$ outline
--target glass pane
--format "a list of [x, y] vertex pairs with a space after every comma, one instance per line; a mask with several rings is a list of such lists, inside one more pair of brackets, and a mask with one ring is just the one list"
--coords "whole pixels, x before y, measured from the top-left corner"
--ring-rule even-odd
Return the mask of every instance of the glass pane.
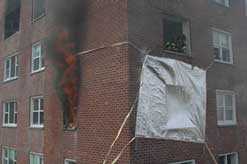
[[34, 18], [37, 18], [41, 16], [45, 13], [45, 5], [44, 0], [34, 0]]
[[40, 124], [43, 124], [44, 120], [44, 113], [42, 112], [40, 112]]
[[223, 108], [221, 108], [217, 110], [217, 120], [222, 121], [224, 120], [224, 112]]
[[38, 111], [39, 109], [39, 99], [33, 99], [33, 111]]
[[8, 113], [5, 113], [4, 118], [4, 123], [7, 124], [9, 123], [8, 118], [9, 120], [9, 117]]
[[11, 107], [10, 110], [9, 119], [9, 123], [14, 123], [14, 119], [15, 115], [14, 107], [12, 103], [10, 103]]
[[222, 48], [222, 60], [226, 62], [230, 62], [231, 58], [230, 60], [230, 50], [225, 48]]
[[10, 61], [11, 60], [7, 59], [5, 65], [5, 78], [9, 78], [10, 72]]
[[37, 125], [38, 123], [38, 112], [33, 112], [33, 124]]
[[214, 55], [215, 59], [220, 60], [220, 49], [215, 47], [214, 50]]
[[218, 159], [218, 164], [225, 164], [225, 156], [220, 156]]
[[40, 110], [43, 111], [44, 107], [44, 101], [42, 97], [40, 100]]
[[232, 107], [233, 105], [233, 96], [231, 95], [225, 95], [225, 106], [229, 106]]
[[9, 76], [14, 77], [16, 76], [16, 56], [12, 56], [14, 57], [11, 57], [11, 68], [10, 72], [11, 70], [11, 75]]
[[40, 67], [40, 59], [39, 58], [35, 58], [34, 60], [33, 58], [33, 70], [38, 70]]
[[216, 96], [217, 100], [217, 107], [221, 107], [224, 106], [224, 96], [222, 95], [218, 95]]
[[229, 120], [233, 120], [233, 111], [231, 110], [226, 110], [225, 112], [225, 116], [226, 118], [224, 119]]
[[216, 45], [216, 47], [220, 45], [220, 41], [218, 32], [214, 31], [213, 34], [213, 43], [215, 47]]

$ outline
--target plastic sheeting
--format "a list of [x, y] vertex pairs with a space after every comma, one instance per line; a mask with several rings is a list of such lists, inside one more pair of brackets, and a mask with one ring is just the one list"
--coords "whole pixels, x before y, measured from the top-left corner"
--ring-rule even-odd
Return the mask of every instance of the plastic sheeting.
[[143, 66], [141, 76], [141, 80], [137, 112], [136, 137], [155, 138], [183, 141], [194, 142], [200, 143], [205, 141], [206, 104], [206, 71], [203, 70], [197, 67], [193, 67], [189, 64], [177, 60], [165, 58], [149, 56], [146, 56]]

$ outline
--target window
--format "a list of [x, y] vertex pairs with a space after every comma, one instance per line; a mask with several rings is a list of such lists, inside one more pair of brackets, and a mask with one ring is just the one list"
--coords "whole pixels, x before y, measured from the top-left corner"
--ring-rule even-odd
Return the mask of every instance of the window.
[[36, 20], [40, 18], [45, 15], [45, 0], [33, 0], [33, 20]]
[[2, 156], [3, 158], [2, 157], [3, 163], [4, 164], [16, 164], [16, 151], [13, 149], [7, 148], [3, 148]]
[[44, 104], [43, 97], [39, 97], [41, 96], [37, 97], [32, 97], [31, 100], [31, 127], [35, 127], [40, 128], [38, 127], [42, 128], [43, 127], [44, 115]]
[[7, 57], [5, 60], [4, 73], [4, 80], [6, 81], [16, 79], [18, 75], [18, 56], [9, 56], [11, 57]]
[[227, 7], [231, 6], [230, 5], [230, 4], [229, 0], [213, 0], [217, 3], [223, 5]]
[[226, 154], [220, 155], [218, 157], [218, 164], [238, 164], [238, 153], [228, 153], [230, 154]]
[[247, 0], [245, 0], [245, 16], [247, 16]]
[[20, 19], [20, 6], [21, 4], [20, 0], [6, 0], [6, 4], [5, 19], [5, 31], [4, 35], [5, 39], [9, 37], [18, 31], [19, 31]]
[[180, 162], [168, 163], [171, 164], [195, 164], [195, 161], [193, 160], [188, 160], [190, 161], [184, 161]]
[[44, 69], [44, 60], [42, 51], [42, 47], [41, 43], [38, 43], [32, 46], [32, 70], [33, 74], [35, 72], [37, 72]]
[[218, 91], [220, 90], [216, 91], [217, 110], [217, 119], [218, 125], [232, 125], [236, 124], [236, 119], [235, 102], [235, 96], [234, 92], [230, 91]]
[[164, 20], [164, 49], [167, 50], [182, 53], [186, 54], [190, 54], [190, 31], [189, 22], [181, 19], [168, 17], [165, 19]]
[[74, 160], [69, 159], [65, 159], [65, 164], [76, 164], [76, 161]]
[[17, 122], [17, 117], [16, 102], [14, 101], [8, 101], [10, 102], [5, 102], [3, 105], [3, 125], [6, 126], [11, 126], [15, 127]]
[[231, 34], [223, 31], [217, 30], [213, 30], [213, 39], [214, 53], [215, 61], [232, 64], [233, 62], [232, 47]]
[[43, 155], [35, 153], [30, 153], [30, 164], [44, 164]]

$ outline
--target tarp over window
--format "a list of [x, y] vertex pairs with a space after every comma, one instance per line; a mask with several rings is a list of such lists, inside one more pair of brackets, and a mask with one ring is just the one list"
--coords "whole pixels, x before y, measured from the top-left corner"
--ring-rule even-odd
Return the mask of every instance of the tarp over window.
[[137, 137], [166, 139], [193, 142], [198, 142], [200, 143], [205, 141], [206, 99], [206, 71], [203, 70], [197, 67], [193, 67], [189, 64], [177, 60], [158, 57], [146, 56], [142, 70], [137, 113], [136, 135]]

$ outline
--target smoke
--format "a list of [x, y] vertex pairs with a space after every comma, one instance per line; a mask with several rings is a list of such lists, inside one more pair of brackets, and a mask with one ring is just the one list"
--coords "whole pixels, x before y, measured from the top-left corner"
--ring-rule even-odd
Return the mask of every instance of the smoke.
[[80, 83], [81, 78], [80, 67], [80, 58], [76, 55], [81, 49], [83, 40], [82, 35], [85, 30], [86, 5], [86, 2], [82, 0], [53, 0], [49, 3], [52, 9], [52, 21], [55, 26], [48, 41], [48, 52], [50, 61], [52, 65], [55, 69], [56, 73], [54, 81], [54, 87], [55, 87], [62, 106], [63, 111], [64, 123], [65, 128], [75, 129], [77, 125], [76, 115], [78, 108], [79, 93]]

